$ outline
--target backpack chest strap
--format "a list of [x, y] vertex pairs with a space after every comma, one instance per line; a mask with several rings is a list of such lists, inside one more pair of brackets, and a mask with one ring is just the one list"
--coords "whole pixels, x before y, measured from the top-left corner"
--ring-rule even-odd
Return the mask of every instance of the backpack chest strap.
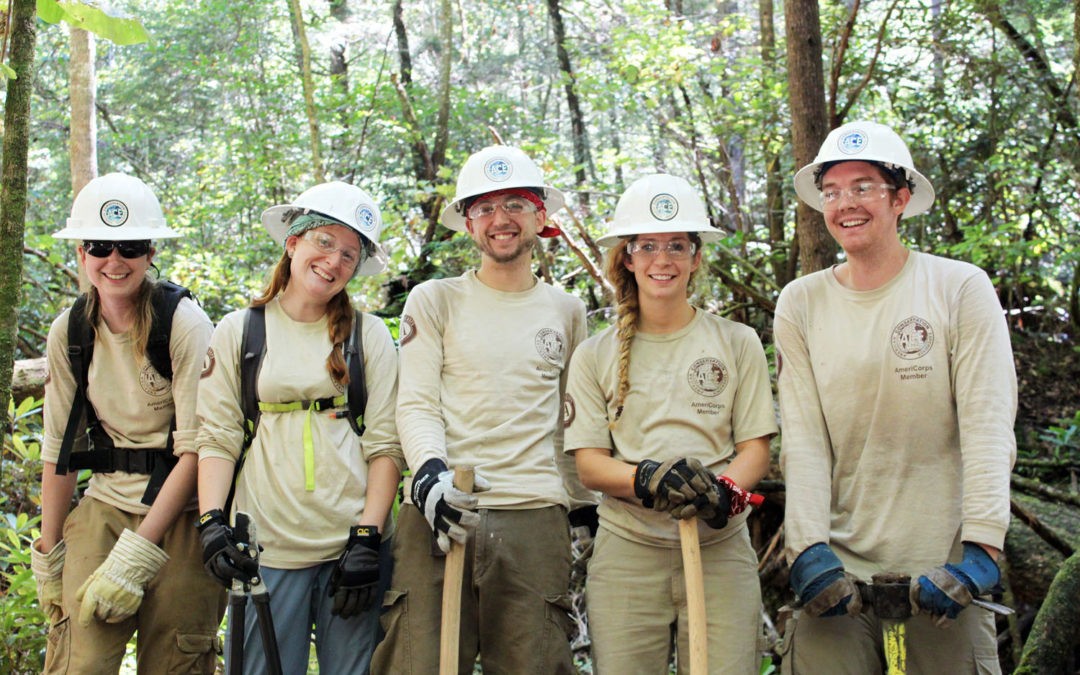
[[280, 403], [259, 402], [258, 407], [261, 412], [274, 412], [279, 413], [306, 410], [303, 431], [304, 467], [305, 479], [305, 490], [312, 493], [315, 488], [314, 470], [315, 464], [313, 435], [311, 426], [313, 413], [325, 411], [344, 406], [348, 400], [344, 394], [336, 397]]

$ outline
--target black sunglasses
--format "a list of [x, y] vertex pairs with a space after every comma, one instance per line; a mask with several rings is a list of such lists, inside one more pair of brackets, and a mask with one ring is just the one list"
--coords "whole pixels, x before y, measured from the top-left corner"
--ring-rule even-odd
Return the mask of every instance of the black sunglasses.
[[137, 241], [83, 241], [83, 249], [88, 255], [98, 258], [107, 258], [115, 248], [123, 259], [134, 259], [148, 255], [151, 249], [151, 242], [147, 240], [139, 240]]

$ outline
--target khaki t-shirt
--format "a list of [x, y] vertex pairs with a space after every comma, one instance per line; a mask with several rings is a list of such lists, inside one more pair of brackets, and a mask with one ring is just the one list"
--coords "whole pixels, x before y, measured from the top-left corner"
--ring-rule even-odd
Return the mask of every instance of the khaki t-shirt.
[[[117, 447], [137, 449], [165, 448], [174, 411], [177, 429], [173, 432], [173, 453], [178, 456], [195, 450], [197, 387], [213, 325], [200, 307], [194, 301], [184, 298], [174, 313], [170, 342], [170, 353], [174, 374], [171, 382], [159, 374], [144, 356], [134, 353], [130, 332], [115, 334], [102, 321], [98, 325], [88, 377], [88, 397], [105, 431]], [[49, 375], [46, 385], [42, 458], [48, 462], [57, 462], [76, 388], [76, 382], [67, 353], [69, 309], [57, 316], [50, 328], [47, 344]], [[86, 494], [129, 513], [146, 514], [150, 508], [141, 502], [149, 477], [143, 474], [113, 473], [92, 473]], [[84, 451], [86, 447], [85, 421], [80, 426], [73, 452]], [[188, 508], [197, 508], [194, 497]]]
[[[778, 432], [765, 353], [755, 332], [749, 327], [697, 309], [693, 320], [677, 333], [664, 334], [637, 333], [631, 346], [629, 388], [621, 417], [612, 431], [608, 424], [615, 417], [618, 382], [619, 341], [614, 326], [586, 340], [576, 352], [570, 370], [565, 417], [567, 453], [582, 448], [610, 449], [614, 458], [633, 464], [648, 458], [659, 462], [678, 457], [696, 457], [715, 474], [721, 473], [731, 460], [736, 444]], [[639, 501], [604, 496], [598, 512], [602, 523], [623, 537], [644, 543], [669, 546], [679, 544], [677, 523], [669, 515], [643, 507]], [[699, 524], [702, 541], [715, 541], [730, 535], [746, 517], [745, 511], [720, 532]]]
[[[263, 412], [254, 441], [247, 453], [236, 488], [234, 509], [248, 513], [256, 524], [258, 541], [265, 548], [260, 561], [271, 568], [294, 569], [336, 559], [344, 549], [350, 526], [356, 524], [364, 508], [369, 461], [379, 456], [389, 456], [403, 466], [394, 420], [398, 355], [388, 329], [379, 318], [365, 313], [361, 327], [368, 398], [365, 413], [366, 430], [362, 438], [355, 435], [346, 417], [335, 417], [346, 408], [320, 412]], [[339, 396], [345, 391], [332, 380], [324, 362], [331, 349], [326, 317], [308, 324], [290, 319], [275, 299], [266, 305], [266, 352], [257, 381], [259, 400], [266, 402], [289, 402]], [[200, 383], [198, 411], [201, 424], [197, 441], [200, 458], [217, 457], [236, 462], [243, 443], [243, 417], [240, 398], [240, 354], [246, 309], [227, 314], [216, 329], [211, 342], [211, 364]], [[309, 429], [314, 452], [313, 489], [307, 489], [304, 446], [305, 426]]]

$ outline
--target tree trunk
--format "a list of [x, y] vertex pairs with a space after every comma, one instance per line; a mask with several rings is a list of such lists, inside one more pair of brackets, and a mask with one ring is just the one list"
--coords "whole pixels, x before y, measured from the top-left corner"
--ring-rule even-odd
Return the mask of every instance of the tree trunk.
[[[766, 132], [762, 140], [766, 179], [766, 199], [765, 220], [773, 253], [770, 258], [773, 275], [777, 285], [782, 288], [795, 276], [791, 250], [781, 253], [785, 248], [784, 212], [783, 183], [780, 154], [775, 148], [777, 139], [773, 138], [773, 130], [779, 128], [778, 114], [774, 111], [769, 116], [765, 126]], [[759, 0], [759, 30], [761, 37], [761, 52], [763, 64], [763, 96], [771, 89], [771, 80], [777, 69], [775, 49], [774, 0]]]
[[299, 0], [289, 0], [290, 13], [299, 51], [300, 72], [310, 135], [312, 164], [314, 177], [317, 183], [325, 182], [325, 177], [321, 158], [319, 126], [314, 97], [314, 86], [311, 69], [310, 47], [307, 39], [302, 12]]
[[[96, 38], [92, 33], [72, 26], [69, 31], [70, 37], [71, 60], [69, 66], [69, 83], [71, 104], [69, 146], [73, 196], [77, 196], [83, 187], [97, 176], [96, 133], [96, 73], [95, 66]], [[82, 265], [77, 262], [80, 291], [89, 290], [89, 283]], [[77, 247], [79, 242], [72, 242], [71, 247]]]
[[1080, 603], [1076, 603], [1080, 595], [1080, 552], [1069, 557], [1058, 571], [1042, 604], [1026, 641], [1019, 666], [1013, 675], [1039, 675], [1047, 673], [1064, 673], [1071, 657], [1072, 650], [1080, 641]]
[[571, 122], [575, 169], [575, 182], [579, 192], [579, 202], [583, 211], [587, 214], [589, 206], [589, 194], [585, 189], [588, 174], [592, 173], [591, 168], [592, 162], [585, 120], [576, 90], [576, 80], [571, 65], [568, 51], [566, 47], [566, 33], [558, 0], [547, 0], [547, 6], [552, 25], [558, 62], [565, 81], [564, 85]]
[[0, 447], [9, 428], [8, 406], [18, 325], [17, 311], [20, 305], [22, 269], [22, 253], [27, 202], [27, 166], [30, 129], [30, 112], [34, 70], [34, 54], [36, 35], [36, 0], [12, 0], [9, 29], [10, 41], [10, 66], [18, 77], [8, 80], [5, 103], [0, 192]]
[[[812, 162], [827, 132], [819, 9], [817, 0], [785, 0], [785, 10], [790, 108], [793, 112], [792, 129], [792, 143], [796, 169]], [[826, 228], [821, 213], [800, 201], [797, 207], [796, 218], [801, 270], [805, 274], [826, 268], [836, 260], [836, 247]]]

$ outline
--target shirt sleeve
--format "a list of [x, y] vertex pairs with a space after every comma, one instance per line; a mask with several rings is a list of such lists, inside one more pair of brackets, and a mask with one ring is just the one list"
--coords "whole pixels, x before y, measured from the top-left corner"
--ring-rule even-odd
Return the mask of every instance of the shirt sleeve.
[[170, 354], [173, 370], [172, 388], [175, 411], [176, 428], [173, 432], [173, 451], [176, 456], [197, 451], [195, 443], [198, 429], [197, 412], [197, 394], [199, 382], [207, 359], [209, 343], [213, 330], [212, 323], [203, 311], [194, 301], [186, 298], [180, 302], [175, 313], [170, 341]]
[[[563, 452], [565, 436], [565, 423], [559, 423], [554, 438], [557, 465], [570, 501], [569, 507], [571, 511], [579, 507], [597, 504], [599, 500], [599, 494], [589, 490], [581, 483], [573, 456]], [[560, 378], [560, 391], [564, 413], [561, 417], [564, 421], [567, 404], [566, 397], [570, 366], [573, 354], [577, 348], [587, 337], [587, 325], [584, 303], [576, 299], [573, 323], [573, 329], [566, 357], [566, 365]]]
[[397, 432], [395, 416], [399, 359], [391, 334], [380, 318], [369, 314], [363, 314], [363, 344], [367, 400], [364, 415], [365, 429], [362, 439], [363, 455], [367, 463], [380, 456], [392, 457], [400, 472], [404, 469], [404, 460]]
[[1013, 430], [1017, 404], [1017, 383], [1008, 329], [994, 288], [985, 273], [980, 270], [962, 283], [952, 305], [956, 318], [950, 341], [953, 354], [950, 365], [956, 400], [963, 476], [962, 539], [999, 548], [1003, 546], [1010, 515], [1009, 493], [1011, 468], [1016, 459], [1016, 444]]
[[[43, 442], [41, 452], [42, 459], [46, 462], [54, 463], [58, 460], [61, 447], [77, 387], [76, 379], [72, 370], [67, 352], [67, 335], [70, 310], [65, 310], [53, 322], [48, 333], [46, 351], [48, 372], [45, 385]], [[86, 450], [85, 419], [78, 424], [73, 452]]]
[[609, 421], [605, 393], [597, 373], [597, 343], [590, 341], [576, 350], [570, 365], [566, 397], [567, 403], [564, 415], [565, 439], [565, 454], [584, 448], [596, 448], [614, 450], [614, 445], [608, 425]]
[[790, 286], [780, 294], [774, 321], [778, 385], [782, 428], [780, 462], [786, 485], [786, 505], [785, 522], [786, 554], [790, 562], [809, 546], [821, 542], [828, 543], [830, 538], [831, 480], [831, 444], [815, 382], [812, 364], [808, 351], [805, 323], [795, 309], [800, 303], [805, 306], [804, 299], [792, 298], [793, 292]]
[[240, 398], [240, 356], [243, 326], [247, 309], [226, 316], [213, 332], [198, 390], [197, 413], [199, 424], [196, 440], [196, 445], [200, 458], [215, 457], [235, 462], [239, 457], [243, 446], [244, 434], [244, 419]]
[[441, 399], [441, 377], [443, 369], [443, 336], [445, 313], [440, 312], [436, 288], [422, 284], [411, 291], [405, 303], [401, 323], [404, 334], [401, 341], [396, 420], [403, 453], [408, 466], [414, 471], [431, 459], [447, 460], [445, 428]]

